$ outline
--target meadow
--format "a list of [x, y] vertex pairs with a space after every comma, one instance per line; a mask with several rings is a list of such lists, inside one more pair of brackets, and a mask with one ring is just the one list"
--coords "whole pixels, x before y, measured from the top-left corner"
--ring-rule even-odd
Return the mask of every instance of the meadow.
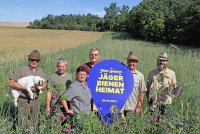
[[[68, 71], [74, 75], [77, 67], [88, 61], [88, 53], [91, 48], [99, 48], [101, 56], [101, 60], [108, 59], [115, 59], [127, 64], [125, 59], [130, 51], [135, 51], [141, 59], [139, 62], [138, 70], [142, 72], [146, 79], [150, 70], [154, 69], [156, 66], [156, 58], [160, 52], [168, 52], [169, 56], [169, 67], [176, 72], [178, 84], [179, 86], [183, 86], [183, 92], [178, 98], [174, 99], [172, 108], [173, 116], [173, 120], [169, 120], [165, 122], [153, 123], [148, 122], [149, 118], [149, 114], [146, 99], [142, 107], [142, 112], [141, 116], [135, 115], [128, 117], [125, 122], [119, 118], [115, 120], [110, 128], [103, 126], [93, 114], [84, 117], [84, 121], [78, 123], [79, 129], [72, 133], [98, 133], [105, 134], [109, 133], [113, 134], [122, 133], [137, 133], [141, 134], [158, 133], [165, 134], [169, 133], [180, 134], [188, 133], [195, 134], [199, 133], [200, 125], [200, 88], [200, 49], [189, 48], [167, 44], [153, 43], [131, 39], [131, 36], [125, 33], [105, 32], [97, 41], [82, 42], [81, 45], [73, 45], [73, 47], [60, 49], [55, 42], [53, 43], [49, 51], [47, 47], [44, 51], [44, 46], [39, 45], [38, 47], [43, 53], [42, 59], [40, 65], [40, 67], [44, 69], [47, 76], [48, 76], [55, 71], [55, 63], [59, 57], [65, 57], [68, 61]], [[18, 127], [15, 131], [12, 126], [15, 114], [12, 102], [11, 101], [11, 96], [6, 97], [8, 90], [8, 85], [7, 85], [9, 78], [13, 71], [22, 66], [27, 64], [27, 58], [22, 56], [21, 60], [11, 61], [7, 58], [0, 60], [0, 70], [1, 74], [0, 87], [0, 133], [21, 133], [22, 131]], [[45, 93], [40, 97], [41, 115], [40, 124], [46, 126], [37, 131], [33, 133], [60, 133], [59, 122], [50, 120], [45, 116]], [[53, 41], [55, 36], [51, 36], [54, 31], [47, 30], [36, 33], [38, 34], [29, 34], [25, 37], [30, 38], [36, 36], [41, 40], [33, 43], [36, 44], [43, 42], [47, 42], [51, 44], [49, 40], [51, 37]], [[23, 51], [14, 54], [16, 58], [19, 55], [23, 54], [26, 56], [29, 51]], [[70, 33], [75, 31], [56, 31], [57, 33], [62, 32]], [[15, 40], [16, 46], [20, 45], [20, 40]], [[59, 44], [66, 45], [67, 39]], [[15, 35], [13, 31], [13, 38], [17, 36], [20, 39], [19, 35]], [[13, 55], [13, 53], [7, 53], [7, 56]], [[57, 51], [51, 51], [51, 49], [57, 49]], [[0, 44], [2, 44], [2, 39], [1, 37]], [[4, 49], [8, 50], [5, 45]], [[32, 45], [27, 48], [32, 48]]]

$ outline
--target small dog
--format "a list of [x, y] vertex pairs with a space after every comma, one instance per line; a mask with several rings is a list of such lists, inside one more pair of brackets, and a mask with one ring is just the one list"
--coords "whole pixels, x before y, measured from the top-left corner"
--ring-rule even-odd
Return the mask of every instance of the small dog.
[[[19, 79], [17, 82], [18, 83], [26, 89], [29, 95], [30, 99], [34, 99], [34, 96], [32, 91], [31, 90], [32, 87], [34, 87], [39, 90], [40, 95], [42, 93], [41, 88], [42, 90], [42, 86], [45, 80], [42, 78], [38, 76], [30, 75], [31, 76], [27, 76]], [[17, 100], [21, 92], [21, 91], [11, 88], [10, 89], [10, 90], [12, 94], [14, 99], [14, 104], [16, 108], [17, 106]]]

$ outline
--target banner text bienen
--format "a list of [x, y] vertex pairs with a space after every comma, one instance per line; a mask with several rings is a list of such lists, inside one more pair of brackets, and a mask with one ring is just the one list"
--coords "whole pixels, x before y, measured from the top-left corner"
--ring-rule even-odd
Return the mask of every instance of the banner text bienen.
[[122, 74], [121, 76], [122, 72], [122, 71], [115, 70], [111, 70], [101, 69], [100, 72], [101, 75], [98, 78], [96, 84], [96, 92], [107, 93], [119, 94], [123, 94], [125, 89], [124, 88], [124, 82]]

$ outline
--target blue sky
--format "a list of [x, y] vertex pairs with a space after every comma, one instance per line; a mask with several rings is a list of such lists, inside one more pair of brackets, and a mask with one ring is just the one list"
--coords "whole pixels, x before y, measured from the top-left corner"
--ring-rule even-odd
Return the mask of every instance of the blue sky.
[[136, 6], [144, 0], [92, 0], [1, 0], [0, 3], [0, 22], [29, 22], [33, 21], [37, 19], [42, 19], [40, 18], [45, 17], [49, 14], [55, 15], [70, 14], [84, 14], [91, 13], [98, 16], [103, 17], [105, 13], [104, 11], [104, 7], [110, 7], [108, 6], [112, 3], [110, 2], [116, 2], [118, 7], [122, 7], [124, 4], [129, 6], [129, 8], [133, 8], [131, 7]]

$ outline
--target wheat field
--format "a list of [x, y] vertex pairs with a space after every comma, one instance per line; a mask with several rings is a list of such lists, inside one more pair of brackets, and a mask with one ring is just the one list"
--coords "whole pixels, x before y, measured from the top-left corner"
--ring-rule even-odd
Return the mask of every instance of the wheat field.
[[63, 30], [57, 30], [35, 29], [30, 29], [22, 27], [10, 27], [0, 26], [0, 61], [9, 60], [9, 61], [18, 60], [25, 58], [29, 52], [35, 49], [38, 49], [42, 54], [52, 52], [59, 52], [57, 51], [68, 49], [66, 48], [76, 47], [84, 44], [93, 42], [97, 40], [101, 37], [102, 33], [98, 32], [75, 31]]
[[0, 26], [9, 27], [25, 27], [29, 26], [29, 23], [27, 22], [0, 22]]

